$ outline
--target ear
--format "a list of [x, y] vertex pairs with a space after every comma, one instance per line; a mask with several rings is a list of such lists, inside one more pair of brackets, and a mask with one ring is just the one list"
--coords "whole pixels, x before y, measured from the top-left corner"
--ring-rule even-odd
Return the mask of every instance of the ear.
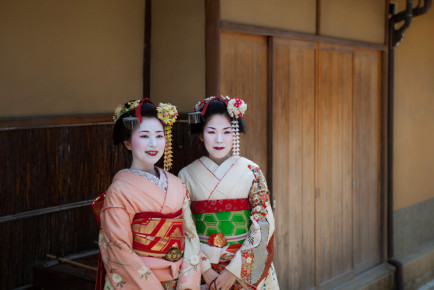
[[200, 133], [199, 136], [200, 141], [203, 142], [204, 142], [203, 133]]
[[132, 149], [131, 141], [129, 140], [127, 140], [123, 142], [124, 146], [129, 150], [131, 151]]

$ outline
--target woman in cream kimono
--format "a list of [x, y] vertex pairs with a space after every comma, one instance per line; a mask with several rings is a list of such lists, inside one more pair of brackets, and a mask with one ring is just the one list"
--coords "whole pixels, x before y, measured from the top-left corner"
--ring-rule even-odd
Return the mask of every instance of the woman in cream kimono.
[[[94, 201], [93, 206], [101, 226], [99, 238], [100, 259], [96, 289], [199, 289], [200, 281], [200, 246], [189, 206], [190, 202], [185, 186], [177, 177], [167, 172], [171, 162], [170, 129], [177, 116], [176, 108], [168, 104], [162, 104], [157, 108], [147, 99], [127, 102], [117, 107], [114, 118], [116, 122], [114, 128], [113, 139], [115, 144], [122, 144], [131, 151], [133, 160], [130, 168], [122, 170], [116, 174], [108, 190]], [[164, 164], [165, 170], [155, 167], [155, 163], [160, 159], [164, 152], [165, 158]]]
[[[202, 256], [202, 267], [203, 279], [210, 289], [279, 289], [276, 275], [272, 262], [274, 251], [274, 230], [275, 226], [269, 198], [269, 194], [265, 179], [259, 168], [254, 162], [239, 156], [239, 131], [245, 132], [244, 123], [242, 118], [247, 106], [242, 100], [225, 97], [211, 97], [200, 102], [196, 105], [195, 110], [189, 117], [193, 133], [198, 132], [204, 144], [208, 154], [195, 161], [180, 171], [179, 176], [186, 184], [192, 200], [191, 208], [201, 244]], [[232, 148], [234, 156], [229, 156]]]

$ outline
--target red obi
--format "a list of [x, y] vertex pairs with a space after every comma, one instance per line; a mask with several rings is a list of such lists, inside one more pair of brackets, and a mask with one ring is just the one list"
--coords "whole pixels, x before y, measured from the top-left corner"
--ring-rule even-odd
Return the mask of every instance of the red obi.
[[179, 260], [183, 254], [185, 244], [183, 224], [182, 208], [178, 212], [166, 215], [158, 212], [146, 212], [136, 214], [131, 226], [133, 235], [133, 249], [139, 256], [161, 258], [174, 262]]
[[217, 200], [213, 200], [191, 201], [191, 210], [193, 214], [207, 213], [224, 212], [231, 211], [250, 210], [250, 206], [248, 198], [241, 198], [239, 199], [231, 199]]
[[[132, 223], [131, 227], [133, 235], [133, 249], [138, 256], [161, 258], [171, 261], [177, 261], [182, 257], [185, 243], [183, 225], [182, 209], [172, 214], [164, 214], [157, 212], [145, 212], [136, 214]], [[105, 191], [92, 202], [92, 207], [96, 216], [97, 223], [101, 226], [100, 221], [100, 213], [104, 205]]]

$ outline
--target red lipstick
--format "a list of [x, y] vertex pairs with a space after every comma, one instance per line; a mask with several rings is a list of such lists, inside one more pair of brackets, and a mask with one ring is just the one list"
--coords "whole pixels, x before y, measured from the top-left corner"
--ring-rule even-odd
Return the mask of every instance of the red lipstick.
[[226, 147], [214, 147], [215, 150], [222, 150]]
[[146, 151], [147, 154], [151, 156], [156, 156], [158, 153], [158, 151]]

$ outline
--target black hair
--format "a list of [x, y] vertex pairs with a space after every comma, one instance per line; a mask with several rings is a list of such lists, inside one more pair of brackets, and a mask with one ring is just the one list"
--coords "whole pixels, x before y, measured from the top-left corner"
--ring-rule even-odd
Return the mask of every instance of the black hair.
[[[230, 116], [227, 110], [227, 104], [221, 100], [217, 99], [214, 99], [209, 103], [204, 116], [200, 116], [202, 117], [202, 121], [200, 123], [194, 124], [191, 125], [191, 131], [193, 134], [198, 133], [202, 133], [206, 124], [210, 119], [212, 116], [217, 115], [224, 115], [229, 118], [230, 122], [234, 120], [234, 118], [230, 117]], [[237, 118], [239, 125], [239, 131], [245, 134], [246, 130], [244, 121], [242, 117]]]
[[[121, 115], [121, 116], [116, 122], [113, 129], [113, 143], [116, 145], [120, 144], [125, 141], [129, 140], [131, 137], [131, 130], [125, 127], [123, 120], [126, 117], [135, 117], [135, 110], [133, 109], [129, 111]], [[157, 118], [157, 110], [154, 104], [148, 101], [144, 101], [141, 106], [141, 117], [148, 117], [152, 118], [153, 117]], [[123, 105], [128, 107], [128, 102]]]

